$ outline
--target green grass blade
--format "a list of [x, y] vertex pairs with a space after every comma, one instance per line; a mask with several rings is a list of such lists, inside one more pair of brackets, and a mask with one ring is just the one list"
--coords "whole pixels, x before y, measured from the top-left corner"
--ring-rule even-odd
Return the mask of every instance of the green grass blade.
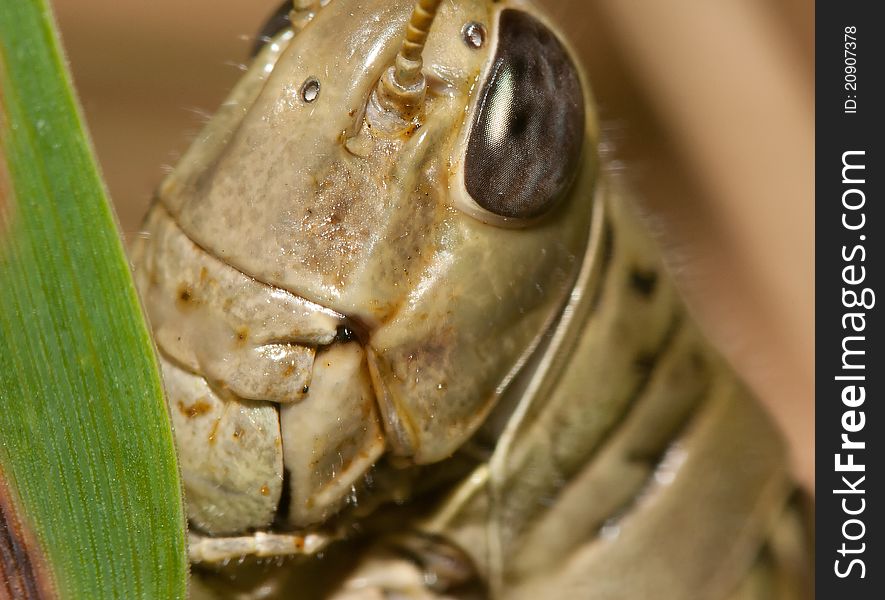
[[[184, 597], [187, 571], [182, 502], [173, 442], [154, 353], [117, 230], [72, 91], [52, 17], [45, 0], [0, 0], [0, 596], [39, 597], [38, 586], [47, 584], [59, 597], [81, 599], [122, 598], [170, 599]], [[27, 583], [33, 575], [42, 573], [48, 583]], [[4, 573], [20, 579], [4, 584]]]

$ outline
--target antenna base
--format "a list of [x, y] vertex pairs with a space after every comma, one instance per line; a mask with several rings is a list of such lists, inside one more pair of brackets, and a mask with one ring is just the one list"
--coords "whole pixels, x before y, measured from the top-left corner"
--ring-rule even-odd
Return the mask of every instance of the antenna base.
[[426, 80], [421, 72], [411, 85], [404, 86], [397, 80], [395, 66], [387, 69], [380, 79], [370, 101], [370, 114], [374, 124], [386, 130], [407, 128], [423, 107], [426, 95]]

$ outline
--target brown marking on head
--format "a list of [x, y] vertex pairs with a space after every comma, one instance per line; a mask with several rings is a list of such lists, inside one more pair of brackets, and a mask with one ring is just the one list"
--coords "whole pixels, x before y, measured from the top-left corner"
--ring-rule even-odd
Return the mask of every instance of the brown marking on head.
[[49, 577], [45, 559], [36, 542], [36, 537], [14, 506], [13, 497], [6, 485], [4, 473], [0, 469], [0, 600], [43, 600], [57, 597]]
[[210, 445], [214, 445], [216, 438], [218, 428], [221, 422], [221, 418], [217, 418], [213, 424], [207, 440]]
[[199, 279], [200, 284], [203, 285], [205, 284], [208, 278], [208, 272], [207, 268], [204, 266], [200, 268]]
[[185, 405], [185, 403], [181, 401], [178, 402], [179, 411], [186, 417], [191, 419], [204, 415], [212, 411], [212, 406], [203, 400], [198, 400], [190, 405]]
[[176, 295], [176, 302], [179, 307], [180, 308], [184, 309], [192, 307], [196, 301], [192, 287], [188, 284], [183, 282], [184, 283], [179, 284]]
[[236, 337], [236, 342], [237, 346], [241, 346], [245, 345], [249, 337], [249, 328], [245, 326], [241, 326], [237, 328], [235, 333]]
[[[422, 368], [419, 366], [439, 366], [447, 364], [451, 361], [451, 355], [455, 350], [458, 337], [453, 327], [448, 324], [441, 324], [438, 328], [425, 338], [417, 340], [413, 344], [403, 348], [403, 354], [401, 362], [409, 368]], [[403, 379], [410, 379], [407, 374]], [[445, 369], [440, 368], [441, 372]]]
[[266, 485], [262, 485], [260, 489], [260, 494], [264, 496], [268, 496], [270, 492], [270, 488]]
[[236, 427], [232, 433], [232, 438], [237, 441], [241, 441], [245, 434], [245, 432], [242, 428], [238, 427]]

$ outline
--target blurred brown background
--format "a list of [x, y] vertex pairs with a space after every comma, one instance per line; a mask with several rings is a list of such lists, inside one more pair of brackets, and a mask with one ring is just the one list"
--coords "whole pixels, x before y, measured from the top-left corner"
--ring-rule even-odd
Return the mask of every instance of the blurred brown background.
[[[612, 160], [641, 197], [647, 216], [709, 333], [762, 397], [793, 443], [797, 471], [804, 482], [813, 485], [813, 256], [813, 2], [809, 0], [667, 0], [543, 0], [544, 4], [565, 30], [587, 68], [601, 110]], [[125, 233], [135, 234], [154, 188], [239, 76], [255, 34], [279, 0], [152, 0], [54, 0], [63, 37], [97, 151]]]

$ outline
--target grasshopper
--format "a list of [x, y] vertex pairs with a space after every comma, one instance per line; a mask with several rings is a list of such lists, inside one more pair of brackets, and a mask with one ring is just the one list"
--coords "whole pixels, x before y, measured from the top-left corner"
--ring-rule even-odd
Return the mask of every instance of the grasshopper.
[[178, 448], [188, 510], [194, 598], [650, 598], [722, 600], [808, 597], [804, 569], [809, 551], [802, 515], [780, 435], [758, 404], [695, 326], [633, 210], [627, 189], [608, 173], [599, 154], [599, 128], [589, 83], [558, 29], [529, 2], [517, 0], [297, 0], [283, 4], [246, 74], [158, 192], [133, 253], [136, 275], [158, 346]]

